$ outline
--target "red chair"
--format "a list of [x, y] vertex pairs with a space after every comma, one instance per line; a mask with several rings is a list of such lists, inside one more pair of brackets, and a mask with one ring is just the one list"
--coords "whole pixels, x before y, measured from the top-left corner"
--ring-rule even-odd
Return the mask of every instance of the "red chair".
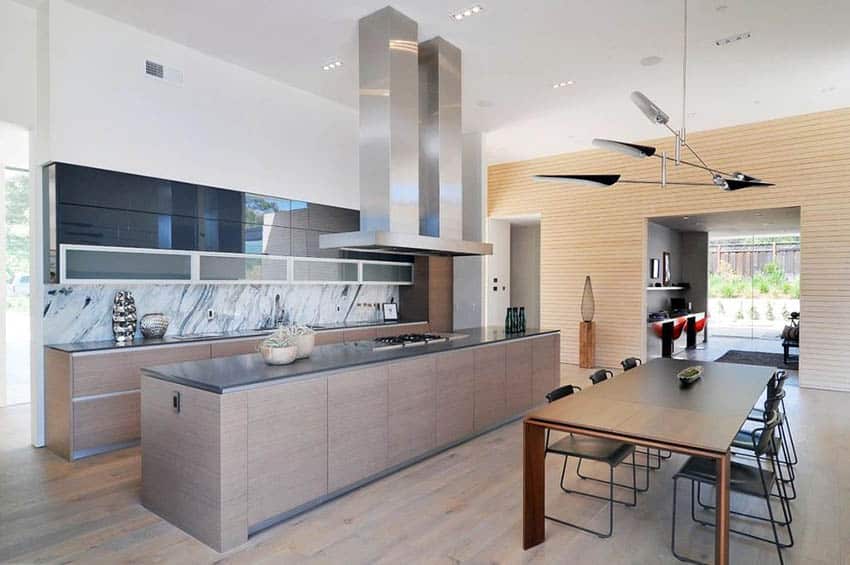
[[705, 329], [706, 323], [708, 317], [708, 313], [701, 318], [697, 319], [695, 323], [695, 328], [697, 333], [701, 332]]
[[[671, 322], [657, 322], [653, 324], [653, 330], [657, 337], [662, 339], [662, 357], [668, 357], [672, 356], [673, 348], [673, 342], [680, 338], [687, 323], [687, 318], [685, 317], [675, 319]], [[665, 340], [664, 331], [664, 326], [668, 324], [672, 324], [672, 330], [669, 341]]]

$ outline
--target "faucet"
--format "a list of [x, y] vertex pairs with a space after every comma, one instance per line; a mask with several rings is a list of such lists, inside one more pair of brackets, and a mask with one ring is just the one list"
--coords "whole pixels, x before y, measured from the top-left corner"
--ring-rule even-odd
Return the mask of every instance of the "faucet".
[[281, 298], [279, 294], [275, 294], [274, 305], [271, 318], [273, 327], [276, 328], [280, 326], [284, 321], [285, 316], [285, 312], [280, 303], [281, 302]]

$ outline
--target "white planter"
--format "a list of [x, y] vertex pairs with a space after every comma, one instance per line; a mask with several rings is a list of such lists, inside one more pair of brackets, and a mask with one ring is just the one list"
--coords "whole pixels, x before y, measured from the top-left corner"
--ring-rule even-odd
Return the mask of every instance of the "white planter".
[[296, 339], [297, 351], [297, 359], [300, 359], [309, 357], [313, 350], [315, 345], [315, 334], [311, 334], [298, 335]]
[[298, 352], [298, 347], [294, 345], [286, 347], [272, 347], [265, 345], [260, 345], [259, 350], [265, 362], [271, 365], [284, 365], [292, 363], [296, 360]]

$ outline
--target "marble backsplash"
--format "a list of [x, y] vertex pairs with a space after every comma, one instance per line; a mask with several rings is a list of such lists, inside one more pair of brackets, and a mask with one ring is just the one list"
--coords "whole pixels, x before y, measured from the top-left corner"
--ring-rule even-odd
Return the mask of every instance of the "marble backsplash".
[[[116, 290], [132, 290], [140, 319], [145, 313], [164, 313], [171, 319], [166, 336], [210, 332], [247, 330], [271, 326], [276, 294], [280, 296], [285, 323], [330, 324], [346, 322], [382, 321], [380, 308], [358, 305], [398, 302], [398, 286], [388, 285], [251, 285], [199, 284], [192, 285], [47, 285], [43, 315], [45, 344], [53, 344], [112, 339], [112, 304]], [[215, 313], [213, 320], [207, 321], [207, 313], [211, 308]]]

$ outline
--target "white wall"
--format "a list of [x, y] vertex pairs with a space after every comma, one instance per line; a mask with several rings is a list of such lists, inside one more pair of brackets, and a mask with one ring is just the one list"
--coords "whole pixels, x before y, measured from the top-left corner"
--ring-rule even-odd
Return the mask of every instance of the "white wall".
[[489, 219], [488, 224], [488, 241], [493, 244], [493, 254], [486, 259], [487, 266], [486, 273], [487, 325], [499, 326], [504, 324], [506, 308], [510, 306], [510, 295], [511, 291], [510, 278], [511, 263], [510, 222], [505, 220]]
[[[183, 46], [82, 9], [63, 0], [49, 0], [49, 159], [281, 196], [359, 209], [358, 176], [358, 119], [356, 111]], [[146, 58], [183, 71], [184, 83], [179, 87], [144, 75]]]
[[510, 299], [511, 305], [525, 307], [527, 328], [540, 327], [540, 224], [510, 226]]
[[36, 13], [33, 9], [9, 0], [0, 0], [0, 86], [0, 120], [29, 128], [34, 127], [36, 115]]

